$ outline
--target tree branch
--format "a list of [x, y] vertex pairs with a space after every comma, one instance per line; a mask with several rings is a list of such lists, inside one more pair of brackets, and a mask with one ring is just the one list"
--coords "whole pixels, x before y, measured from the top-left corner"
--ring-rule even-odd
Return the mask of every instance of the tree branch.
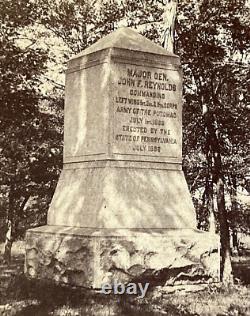
[[202, 170], [203, 169], [200, 169], [197, 175], [192, 184], [190, 188], [191, 193], [192, 192], [201, 174]]

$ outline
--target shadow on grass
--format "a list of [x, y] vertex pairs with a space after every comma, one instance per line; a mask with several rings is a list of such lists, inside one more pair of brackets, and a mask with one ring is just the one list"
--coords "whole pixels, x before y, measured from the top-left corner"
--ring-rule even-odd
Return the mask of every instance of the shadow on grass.
[[31, 280], [26, 279], [24, 275], [20, 275], [15, 277], [6, 292], [6, 297], [8, 297], [8, 303], [12, 305], [11, 300], [14, 302], [26, 301], [31, 303], [24, 305], [13, 315], [22, 316], [48, 316], [50, 315], [59, 316], [156, 316], [168, 315], [169, 316], [193, 316], [201, 315], [212, 316], [219, 315], [230, 316], [249, 315], [249, 308], [247, 302], [249, 298], [249, 293], [246, 288], [238, 286], [234, 286], [230, 289], [224, 289], [218, 286], [210, 287], [205, 291], [180, 295], [179, 294], [158, 296], [158, 291], [156, 297], [153, 292], [148, 291], [147, 296], [141, 300], [137, 296], [115, 295], [107, 295], [101, 294], [92, 290], [80, 288], [71, 288], [45, 281]]
[[[159, 316], [164, 314], [162, 312], [154, 311], [151, 305], [146, 298], [141, 300], [134, 296], [120, 295], [104, 295], [92, 290], [80, 288], [75, 288], [73, 289], [65, 286], [53, 284], [51, 282], [26, 279], [24, 275], [21, 275], [14, 278], [8, 289], [8, 297], [15, 301], [16, 300], [27, 300], [39, 302], [38, 304], [26, 306], [20, 311], [19, 311], [14, 315], [21, 316], [32, 316], [65, 315], [69, 316], [73, 315], [96, 316], [143, 316]], [[182, 314], [173, 311], [173, 313], [167, 315], [178, 316]]]

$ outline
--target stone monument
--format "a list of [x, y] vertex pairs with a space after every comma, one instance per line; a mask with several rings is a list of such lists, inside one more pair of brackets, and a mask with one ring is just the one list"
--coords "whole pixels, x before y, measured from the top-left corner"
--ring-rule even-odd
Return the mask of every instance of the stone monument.
[[195, 212], [182, 169], [182, 76], [179, 57], [169, 52], [128, 28], [121, 28], [102, 39], [69, 61], [66, 81], [64, 140], [64, 165], [48, 214], [48, 225], [28, 230], [26, 236], [26, 274], [32, 278], [41, 278], [89, 288], [99, 288], [104, 284], [118, 282], [127, 283], [164, 272], [166, 285], [176, 285], [186, 283], [219, 281], [219, 262], [218, 239], [216, 235], [196, 230], [196, 219]]

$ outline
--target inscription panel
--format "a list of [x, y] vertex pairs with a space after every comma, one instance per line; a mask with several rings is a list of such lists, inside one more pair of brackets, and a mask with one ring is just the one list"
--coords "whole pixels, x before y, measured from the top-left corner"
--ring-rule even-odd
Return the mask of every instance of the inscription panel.
[[113, 73], [113, 109], [113, 153], [121, 155], [157, 157], [164, 158], [163, 160], [181, 158], [181, 135], [182, 131], [181, 122], [181, 94], [182, 90], [180, 73], [176, 70], [172, 69], [160, 69], [158, 68], [125, 64], [115, 64], [115, 70]]

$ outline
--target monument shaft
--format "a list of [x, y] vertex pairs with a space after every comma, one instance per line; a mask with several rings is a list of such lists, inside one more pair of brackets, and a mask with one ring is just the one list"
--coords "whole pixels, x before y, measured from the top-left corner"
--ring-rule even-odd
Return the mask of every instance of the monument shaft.
[[181, 167], [182, 153], [182, 77], [178, 56], [169, 56], [160, 46], [158, 54], [139, 51], [134, 51], [113, 47], [85, 55], [84, 53], [70, 61], [67, 73], [66, 85], [64, 167], [60, 180], [49, 211], [48, 224], [83, 227], [112, 228], [195, 228], [195, 213]]

